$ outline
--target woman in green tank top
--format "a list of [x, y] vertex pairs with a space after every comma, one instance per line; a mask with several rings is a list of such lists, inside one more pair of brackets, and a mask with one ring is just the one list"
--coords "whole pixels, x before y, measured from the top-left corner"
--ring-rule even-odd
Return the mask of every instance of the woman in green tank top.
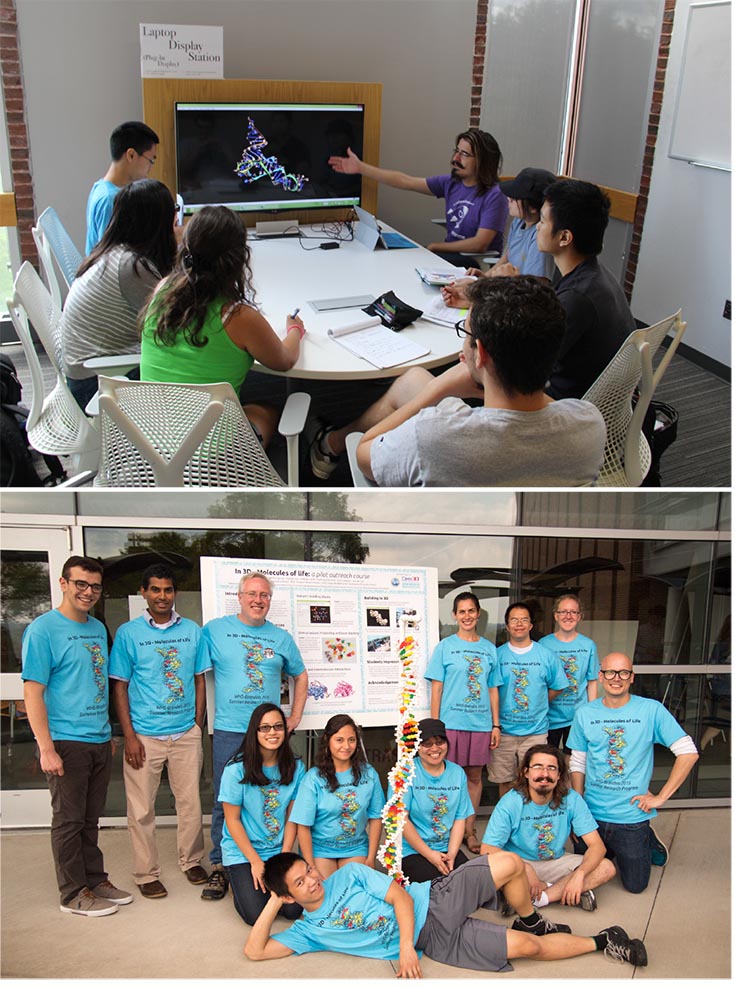
[[[287, 371], [297, 362], [305, 329], [299, 316], [287, 316], [286, 337], [282, 341], [255, 307], [246, 230], [234, 212], [223, 206], [207, 206], [196, 214], [185, 229], [180, 250], [173, 271], [160, 283], [143, 319], [141, 354], [141, 381], [197, 383], [230, 382], [237, 394], [255, 359], [272, 370]], [[278, 414], [277, 408], [264, 404], [249, 403], [242, 407], [267, 446], [274, 432]]]

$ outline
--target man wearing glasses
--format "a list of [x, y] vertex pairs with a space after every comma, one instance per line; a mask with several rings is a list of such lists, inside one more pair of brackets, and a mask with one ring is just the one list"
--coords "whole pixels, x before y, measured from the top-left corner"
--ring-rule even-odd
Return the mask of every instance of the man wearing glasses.
[[211, 666], [207, 645], [197, 624], [175, 612], [176, 580], [173, 570], [165, 564], [153, 564], [142, 573], [140, 592], [147, 606], [143, 615], [122, 625], [117, 631], [110, 658], [110, 675], [114, 701], [125, 741], [123, 772], [126, 793], [128, 828], [132, 847], [134, 880], [144, 898], [163, 898], [168, 891], [160, 880], [161, 870], [155, 835], [155, 801], [164, 765], [176, 803], [178, 865], [191, 884], [200, 885], [209, 878], [201, 864], [204, 848], [199, 782], [203, 762], [202, 731], [206, 706], [204, 674]]
[[517, 777], [525, 754], [530, 748], [547, 742], [549, 707], [549, 701], [569, 685], [563, 667], [557, 657], [531, 639], [530, 633], [533, 627], [530, 607], [521, 601], [509, 605], [504, 615], [509, 640], [498, 649], [497, 656], [504, 682], [499, 688], [501, 733], [500, 742], [488, 767], [488, 778], [498, 785], [499, 794], [502, 798], [510, 789]]
[[[591, 911], [598, 909], [594, 890], [614, 877], [616, 870], [611, 861], [605, 857], [606, 850], [593, 817], [583, 798], [573, 790], [565, 755], [552, 745], [536, 745], [526, 752], [513, 788], [503, 796], [494, 809], [482, 839], [481, 854], [492, 853], [503, 850], [516, 853], [523, 860], [534, 907], [541, 908], [557, 902]], [[584, 839], [587, 847], [583, 855], [564, 852], [571, 831]], [[507, 903], [502, 906], [503, 915], [510, 916], [512, 909]], [[526, 929], [519, 917], [514, 923], [514, 929]]]
[[211, 828], [212, 849], [209, 856], [213, 869], [201, 895], [204, 900], [224, 899], [229, 884], [222, 865], [221, 837], [224, 818], [221, 802], [217, 800], [223, 768], [241, 746], [253, 711], [262, 703], [280, 704], [282, 671], [294, 679], [292, 710], [287, 719], [287, 731], [292, 733], [301, 721], [308, 688], [308, 676], [297, 645], [290, 634], [267, 620], [274, 588], [264, 574], [253, 570], [241, 578], [238, 590], [240, 612], [211, 620], [204, 626], [203, 633], [208, 643], [214, 675], [215, 693], [215, 710], [213, 740], [213, 787], [214, 799]]
[[102, 623], [88, 614], [101, 595], [103, 568], [97, 561], [74, 555], [65, 562], [60, 580], [62, 601], [59, 607], [36, 618], [24, 632], [22, 644], [22, 675], [27, 716], [38, 746], [40, 766], [47, 778], [52, 802], [51, 844], [59, 890], [61, 912], [86, 916], [104, 916], [117, 912], [118, 905], [132, 903], [133, 895], [114, 886], [108, 879], [98, 841], [98, 821], [104, 810], [112, 763], [111, 731], [108, 713], [109, 701], [107, 631]]
[[159, 138], [151, 128], [139, 121], [128, 121], [115, 128], [110, 137], [111, 162], [105, 175], [94, 184], [88, 198], [86, 213], [87, 232], [85, 250], [87, 256], [101, 239], [110, 219], [114, 200], [121, 188], [140, 179], [147, 178], [156, 160]]
[[[683, 784], [699, 757], [694, 743], [664, 706], [654, 699], [630, 695], [635, 678], [632, 661], [623, 653], [611, 653], [602, 660], [599, 679], [603, 689], [603, 697], [577, 709], [567, 742], [572, 752], [570, 765], [574, 790], [583, 795], [598, 824], [609, 857], [614, 859], [624, 888], [638, 894], [647, 888], [652, 864], [663, 866], [668, 859], [668, 850], [650, 824], [658, 810]], [[655, 742], [667, 746], [676, 757], [668, 777], [656, 796], [649, 789], [653, 770]]]

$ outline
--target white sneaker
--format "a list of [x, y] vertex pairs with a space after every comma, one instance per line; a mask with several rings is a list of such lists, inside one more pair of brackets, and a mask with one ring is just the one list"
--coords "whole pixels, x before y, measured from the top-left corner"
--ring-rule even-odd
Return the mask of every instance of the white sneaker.
[[98, 917], [116, 913], [118, 909], [118, 905], [110, 901], [96, 897], [93, 892], [84, 886], [68, 903], [59, 905], [61, 912], [93, 917]]

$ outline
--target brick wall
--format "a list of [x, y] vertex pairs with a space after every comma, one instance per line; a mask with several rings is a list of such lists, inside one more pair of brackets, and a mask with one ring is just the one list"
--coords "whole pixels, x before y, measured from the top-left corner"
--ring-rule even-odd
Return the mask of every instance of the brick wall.
[[489, 0], [478, 0], [477, 9], [472, 72], [471, 101], [469, 127], [480, 127], [480, 119], [485, 58]]
[[29, 260], [37, 266], [38, 260], [30, 227], [35, 223], [34, 195], [29, 156], [29, 145], [26, 119], [20, 54], [18, 40], [15, 0], [0, 0], [0, 71], [6, 111], [11, 167], [11, 179], [16, 201], [21, 260]]

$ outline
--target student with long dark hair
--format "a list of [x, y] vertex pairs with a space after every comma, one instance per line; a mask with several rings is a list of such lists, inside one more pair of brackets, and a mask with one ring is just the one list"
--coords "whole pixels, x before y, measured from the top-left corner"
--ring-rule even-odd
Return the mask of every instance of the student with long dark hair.
[[[180, 251], [173, 271], [160, 285], [145, 315], [142, 332], [141, 380], [147, 381], [197, 383], [230, 382], [238, 394], [255, 360], [272, 370], [285, 371], [293, 367], [298, 359], [305, 327], [298, 315], [286, 316], [286, 336], [281, 340], [256, 307], [245, 227], [233, 211], [223, 206], [207, 206], [198, 212], [185, 228]], [[277, 419], [277, 410], [269, 405], [249, 403], [243, 406], [248, 418], [266, 446], [273, 434]]]
[[[279, 706], [265, 702], [254, 710], [241, 746], [222, 773], [218, 798], [222, 803], [225, 819], [221, 839], [222, 861], [227, 871], [237, 912], [247, 924], [253, 926], [269, 898], [263, 880], [265, 862], [276, 853], [291, 851], [296, 837], [296, 825], [287, 821], [295, 795], [305, 774], [303, 763], [293, 755], [288, 738], [285, 716]], [[301, 908], [294, 904], [285, 904], [280, 913], [288, 919], [295, 919], [302, 913]]]
[[61, 326], [63, 362], [69, 388], [81, 407], [85, 407], [97, 390], [97, 376], [83, 367], [83, 362], [94, 357], [131, 353], [140, 351], [137, 321], [159, 281], [171, 271], [176, 253], [174, 230], [175, 205], [169, 189], [160, 181], [145, 179], [124, 186], [116, 196], [110, 220], [100, 241], [80, 265], [65, 302]]
[[381, 830], [381, 815], [384, 804], [384, 794], [376, 770], [366, 761], [360, 730], [349, 715], [339, 714], [330, 718], [321, 737], [317, 765], [308, 771], [297, 795], [289, 820], [298, 826], [298, 841], [302, 856], [326, 878], [347, 862], [357, 862], [374, 868]]

